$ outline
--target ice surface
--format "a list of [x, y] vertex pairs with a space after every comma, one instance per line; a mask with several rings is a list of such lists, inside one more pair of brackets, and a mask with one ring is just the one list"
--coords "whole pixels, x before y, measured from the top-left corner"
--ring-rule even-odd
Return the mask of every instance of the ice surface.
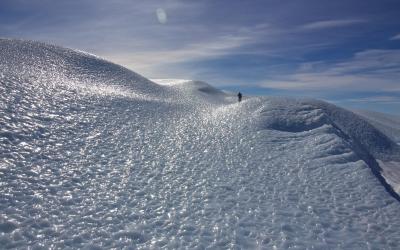
[[171, 86], [176, 85], [188, 83], [192, 81], [193, 80], [181, 79], [149, 79], [152, 81], [158, 84], [163, 85]]
[[[236, 97], [219, 91], [204, 83], [194, 81], [161, 86], [119, 66], [81, 52], [35, 42], [1, 39], [0, 44], [0, 242], [2, 248], [87, 248], [91, 249], [128, 248], [140, 249], [157, 248], [332, 249], [397, 249], [400, 238], [400, 204], [387, 189], [393, 187], [391, 171], [397, 171], [398, 147], [391, 139], [354, 113], [320, 101], [277, 98], [247, 98], [239, 104]], [[388, 175], [386, 186], [381, 174]], [[381, 169], [381, 164], [387, 164], [386, 172]]]

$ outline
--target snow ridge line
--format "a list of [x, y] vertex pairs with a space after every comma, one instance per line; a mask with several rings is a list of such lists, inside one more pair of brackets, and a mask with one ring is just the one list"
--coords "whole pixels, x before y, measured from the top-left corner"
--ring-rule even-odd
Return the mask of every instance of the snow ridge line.
[[358, 142], [351, 139], [351, 137], [344, 132], [334, 123], [330, 124], [338, 131], [337, 135], [340, 136], [348, 141], [350, 141], [350, 144], [352, 147], [353, 152], [362, 160], [363, 160], [370, 169], [373, 174], [379, 181], [390, 195], [398, 201], [400, 202], [400, 196], [394, 189], [386, 180], [382, 175], [383, 170], [380, 166], [377, 161], [363, 146], [363, 145]]
[[379, 181], [390, 195], [400, 202], [400, 194], [396, 192], [396, 188], [399, 184], [396, 178], [392, 181], [387, 179], [383, 176], [384, 170], [378, 162], [381, 161], [384, 163], [389, 161], [400, 162], [400, 147], [393, 141], [363, 118], [352, 112], [322, 101], [307, 99], [299, 99], [269, 98], [264, 106], [258, 110], [260, 116], [259, 127], [262, 129], [269, 129], [297, 134], [321, 128], [324, 126], [330, 126], [332, 132], [345, 141], [349, 147], [371, 170], [373, 174]]

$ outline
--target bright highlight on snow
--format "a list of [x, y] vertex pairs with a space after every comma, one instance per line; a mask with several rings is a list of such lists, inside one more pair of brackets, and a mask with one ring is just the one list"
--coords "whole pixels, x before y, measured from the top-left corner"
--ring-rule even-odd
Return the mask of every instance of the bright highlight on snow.
[[86, 53], [36, 42], [0, 39], [0, 240], [2, 248], [59, 248], [108, 249], [112, 248], [155, 249], [203, 248], [226, 249], [396, 249], [400, 241], [399, 192], [400, 176], [399, 119], [378, 113], [359, 111], [353, 112], [319, 100], [269, 97], [245, 97], [238, 104], [236, 93], [226, 93], [200, 81], [168, 79], [149, 80], [127, 69]]

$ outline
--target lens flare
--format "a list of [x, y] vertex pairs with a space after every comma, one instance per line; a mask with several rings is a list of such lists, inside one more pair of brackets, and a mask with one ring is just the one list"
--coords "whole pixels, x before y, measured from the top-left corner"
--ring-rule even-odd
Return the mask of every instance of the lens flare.
[[167, 22], [167, 14], [164, 9], [160, 8], [159, 7], [156, 11], [156, 15], [159, 22], [159, 23], [164, 24]]

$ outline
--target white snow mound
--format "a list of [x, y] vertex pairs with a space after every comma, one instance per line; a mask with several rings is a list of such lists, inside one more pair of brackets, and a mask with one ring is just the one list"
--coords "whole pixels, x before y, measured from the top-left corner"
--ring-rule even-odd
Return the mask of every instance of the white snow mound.
[[239, 104], [235, 95], [225, 93], [203, 82], [166, 80], [162, 86], [127, 69], [86, 53], [31, 41], [0, 39], [0, 241], [2, 248], [27, 248], [108, 249], [112, 248], [157, 249], [198, 248], [237, 249], [396, 249], [400, 240], [399, 193], [399, 146], [387, 135], [361, 116], [327, 103], [315, 100], [265, 97], [247, 97]]

